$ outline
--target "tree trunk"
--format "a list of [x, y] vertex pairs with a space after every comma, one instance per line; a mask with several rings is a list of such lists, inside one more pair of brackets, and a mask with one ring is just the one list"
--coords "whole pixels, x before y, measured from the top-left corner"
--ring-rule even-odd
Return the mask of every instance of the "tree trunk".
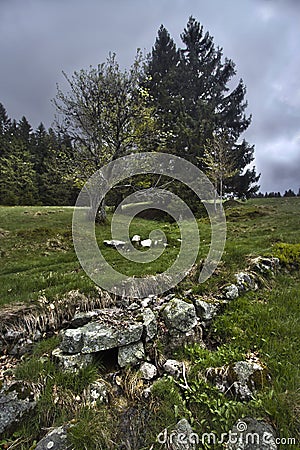
[[87, 220], [92, 221], [90, 220], [95, 220], [95, 223], [101, 224], [105, 224], [107, 221], [107, 217], [105, 207], [105, 200], [104, 198], [101, 202], [99, 208], [92, 200], [90, 207], [87, 212]]
[[223, 196], [223, 178], [221, 174], [220, 183], [220, 213], [222, 212], [222, 208], [223, 204], [222, 206]]

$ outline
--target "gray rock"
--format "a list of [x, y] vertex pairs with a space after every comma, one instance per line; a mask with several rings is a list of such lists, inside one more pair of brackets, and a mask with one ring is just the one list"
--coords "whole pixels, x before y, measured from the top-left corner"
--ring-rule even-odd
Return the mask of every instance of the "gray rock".
[[62, 370], [65, 371], [75, 372], [93, 363], [94, 358], [92, 354], [84, 354], [80, 353], [76, 354], [64, 354], [60, 348], [52, 350], [52, 355], [54, 359]]
[[115, 326], [96, 322], [91, 322], [78, 329], [71, 329], [65, 330], [62, 334], [62, 340], [60, 347], [63, 352], [72, 354], [80, 352], [84, 354], [89, 353], [93, 353], [130, 344], [139, 341], [141, 338], [143, 330], [143, 324], [138, 322], [126, 322], [116, 321]]
[[256, 290], [258, 289], [258, 286], [253, 276], [248, 273], [244, 272], [240, 272], [236, 274], [235, 275], [237, 282], [237, 286], [239, 290], [239, 291]]
[[36, 448], [35, 446], [35, 450], [71, 450], [72, 446], [68, 441], [67, 431], [67, 427], [59, 427], [54, 429], [46, 435], [43, 439], [38, 442]]
[[170, 375], [174, 377], [180, 377], [182, 374], [183, 367], [183, 363], [176, 360], [170, 359], [169, 359], [164, 363], [163, 367], [164, 371]]
[[144, 338], [146, 342], [147, 342], [155, 337], [157, 333], [157, 323], [155, 314], [153, 312], [150, 308], [146, 308], [143, 312], [143, 316]]
[[60, 345], [61, 350], [66, 353], [72, 354], [79, 353], [83, 347], [83, 343], [82, 328], [77, 328], [79, 329], [71, 329], [63, 330], [61, 333], [61, 337], [62, 339]]
[[253, 395], [255, 391], [263, 386], [267, 381], [268, 377], [266, 369], [257, 362], [251, 361], [239, 361], [239, 362], [218, 368], [211, 368], [206, 371], [207, 378], [212, 381], [221, 392], [230, 394], [242, 401], [247, 401], [253, 398]]
[[138, 303], [134, 302], [132, 303], [126, 308], [130, 311], [134, 311], [140, 308], [140, 305]]
[[226, 299], [230, 300], [234, 300], [234, 299], [238, 298], [239, 294], [239, 292], [238, 287], [234, 284], [229, 285], [231, 286], [226, 286], [224, 290]]
[[8, 354], [14, 356], [20, 357], [24, 355], [29, 352], [32, 348], [33, 346], [33, 342], [31, 339], [27, 338], [22, 338], [11, 348], [9, 349]]
[[101, 310], [96, 309], [96, 310], [85, 312], [80, 312], [75, 314], [70, 324], [72, 328], [73, 327], [76, 328], [81, 327], [85, 325], [90, 322], [93, 318], [97, 317], [101, 312]]
[[164, 307], [162, 311], [162, 315], [166, 325], [170, 329], [175, 329], [181, 332], [186, 332], [190, 330], [197, 325], [197, 320], [195, 308], [193, 304], [184, 301], [176, 298], [174, 298]]
[[118, 248], [122, 248], [126, 246], [126, 242], [125, 241], [117, 240], [104, 240], [103, 243], [107, 246], [112, 247], [117, 249]]
[[145, 298], [143, 298], [141, 302], [141, 306], [144, 308], [147, 308], [149, 304], [153, 303], [157, 300], [157, 296], [153, 294], [149, 294], [149, 296]]
[[142, 342], [138, 342], [136, 343], [120, 347], [118, 350], [118, 363], [120, 367], [125, 367], [129, 365], [134, 365], [138, 363], [145, 358], [145, 354], [144, 347]]
[[189, 422], [185, 419], [181, 419], [176, 425], [174, 430], [168, 434], [167, 429], [160, 433], [157, 438], [158, 443], [164, 444], [164, 448], [172, 450], [196, 450], [196, 445], [198, 437], [193, 431]]
[[217, 314], [218, 308], [218, 306], [212, 303], [210, 303], [197, 299], [194, 302], [196, 313], [197, 316], [204, 321], [208, 321], [213, 319]]
[[24, 331], [11, 330], [7, 330], [9, 331], [4, 332], [3, 336], [3, 340], [4, 340], [9, 343], [11, 342], [15, 342], [19, 340], [24, 337]]
[[27, 398], [19, 398], [20, 394], [13, 390], [14, 391], [2, 393], [0, 396], [0, 435], [5, 432], [13, 432], [15, 427], [16, 427], [24, 415], [29, 414], [31, 410], [35, 407], [36, 403], [33, 401], [31, 401]]
[[233, 427], [229, 434], [229, 438], [227, 445], [228, 450], [277, 450], [276, 439], [276, 435], [274, 429], [268, 423], [251, 418], [244, 418], [238, 421]]
[[255, 373], [264, 370], [262, 366], [256, 362], [248, 361], [238, 361], [240, 362], [236, 362], [233, 366], [233, 370], [237, 376], [239, 382], [243, 383], [247, 383], [251, 376]]
[[143, 240], [140, 242], [141, 246], [145, 248], [147, 247], [151, 247], [152, 243], [152, 240], [150, 239], [147, 239]]
[[137, 235], [134, 235], [131, 239], [132, 242], [135, 243], [139, 243], [141, 240], [141, 236], [136, 234]]
[[254, 270], [261, 273], [266, 274], [275, 272], [280, 267], [280, 263], [279, 259], [274, 257], [269, 258], [258, 256], [260, 257], [254, 258], [251, 262], [251, 266], [253, 271]]
[[156, 377], [157, 373], [157, 369], [156, 366], [147, 362], [144, 362], [140, 367], [140, 369], [139, 369], [142, 375], [142, 378], [146, 380], [151, 380]]

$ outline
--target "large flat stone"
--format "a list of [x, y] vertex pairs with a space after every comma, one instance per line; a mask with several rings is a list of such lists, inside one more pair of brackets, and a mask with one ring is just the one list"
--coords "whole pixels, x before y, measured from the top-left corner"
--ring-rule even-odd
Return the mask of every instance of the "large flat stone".
[[82, 354], [93, 353], [127, 345], [134, 343], [140, 340], [143, 332], [143, 323], [138, 322], [132, 323], [124, 321], [110, 325], [106, 323], [91, 322], [75, 330], [72, 329], [66, 330], [62, 333], [62, 341], [60, 347], [64, 353], [72, 354], [81, 352]]

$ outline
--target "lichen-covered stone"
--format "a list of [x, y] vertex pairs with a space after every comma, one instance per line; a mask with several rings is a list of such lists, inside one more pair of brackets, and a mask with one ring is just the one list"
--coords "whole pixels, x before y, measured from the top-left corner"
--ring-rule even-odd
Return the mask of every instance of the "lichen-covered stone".
[[67, 432], [67, 428], [62, 426], [57, 428], [56, 428], [48, 433], [47, 434], [43, 439], [38, 442], [35, 448], [35, 450], [71, 450], [72, 446], [68, 440]]
[[118, 350], [118, 363], [121, 367], [125, 367], [129, 365], [134, 365], [138, 363], [145, 358], [145, 352], [144, 347], [142, 342], [138, 342], [136, 343], [120, 347]]
[[274, 430], [271, 425], [263, 421], [247, 417], [237, 421], [237, 422], [233, 427], [229, 434], [229, 438], [227, 445], [228, 450], [277, 450], [276, 439], [276, 435]]
[[64, 353], [73, 354], [80, 352], [84, 354], [89, 353], [93, 353], [130, 344], [139, 341], [141, 338], [143, 330], [143, 324], [139, 322], [117, 321], [115, 325], [104, 324], [97, 322], [91, 322], [78, 329], [71, 329], [65, 330], [62, 334], [62, 340], [60, 347]]
[[157, 333], [157, 324], [156, 317], [152, 310], [150, 308], [146, 308], [143, 312], [143, 318], [144, 334], [144, 338], [146, 342], [147, 342], [155, 337]]
[[224, 292], [226, 299], [230, 300], [234, 300], [234, 299], [238, 298], [239, 294], [239, 292], [238, 287], [234, 284], [230, 284], [232, 285], [227, 286], [224, 288]]
[[257, 272], [264, 274], [274, 273], [275, 271], [279, 269], [280, 265], [280, 262], [278, 258], [274, 257], [266, 258], [268, 257], [262, 257], [260, 256], [251, 260], [251, 268]]
[[164, 448], [175, 450], [196, 450], [196, 446], [198, 438], [196, 434], [194, 433], [190, 424], [186, 419], [181, 419], [176, 425], [174, 429], [170, 433], [166, 429], [157, 436], [157, 440], [159, 444], [164, 444]]
[[83, 346], [83, 341], [82, 330], [83, 329], [80, 328], [76, 329], [71, 329], [63, 330], [61, 333], [61, 337], [62, 339], [60, 345], [61, 350], [66, 353], [72, 354], [79, 353], [81, 350]]
[[217, 305], [203, 301], [204, 300], [194, 299], [194, 304], [197, 316], [204, 321], [207, 321], [211, 320], [217, 315], [218, 307]]
[[21, 398], [24, 396], [19, 394], [16, 390], [11, 391], [0, 394], [0, 435], [5, 432], [13, 432], [15, 427], [19, 424], [24, 415], [26, 415], [35, 407], [36, 403], [28, 398]]
[[146, 362], [144, 362], [140, 367], [140, 369], [139, 369], [142, 375], [142, 378], [146, 380], [151, 380], [156, 377], [157, 373], [157, 369], [156, 366], [150, 363]]
[[179, 377], [182, 375], [183, 367], [183, 363], [179, 361], [173, 359], [169, 359], [164, 363], [163, 367], [164, 371], [170, 375], [174, 377]]
[[93, 318], [97, 317], [101, 312], [101, 310], [97, 309], [94, 310], [85, 312], [79, 312], [75, 314], [70, 324], [71, 327], [74, 328], [78, 328], [83, 326], [90, 322]]
[[181, 332], [186, 332], [190, 330], [197, 325], [197, 320], [195, 308], [193, 304], [184, 301], [176, 298], [174, 298], [164, 307], [162, 311], [162, 315], [166, 325], [170, 329], [175, 329]]
[[87, 400], [91, 405], [95, 405], [97, 401], [98, 402], [107, 402], [108, 400], [108, 388], [107, 384], [103, 381], [96, 381], [92, 383], [91, 383], [85, 391], [85, 396]]
[[248, 273], [244, 272], [240, 272], [236, 274], [235, 275], [237, 282], [237, 286], [239, 290], [239, 291], [256, 290], [258, 289], [258, 286], [253, 276]]
[[253, 398], [254, 392], [262, 387], [268, 380], [268, 374], [266, 369], [259, 362], [248, 360], [250, 361], [240, 361], [230, 365], [217, 368], [210, 368], [206, 371], [206, 375], [209, 380], [213, 382], [220, 391], [232, 395], [242, 401], [247, 401]]

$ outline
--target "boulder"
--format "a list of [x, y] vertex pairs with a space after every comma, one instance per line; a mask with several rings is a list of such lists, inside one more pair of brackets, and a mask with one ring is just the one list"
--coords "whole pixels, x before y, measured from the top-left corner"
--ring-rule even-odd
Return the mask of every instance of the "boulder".
[[233, 428], [229, 433], [229, 438], [227, 445], [228, 450], [277, 450], [276, 439], [276, 435], [272, 426], [264, 421], [251, 418], [244, 418], [237, 421]]
[[138, 322], [120, 321], [116, 321], [116, 323], [111, 325], [105, 323], [91, 322], [78, 329], [71, 329], [65, 330], [62, 334], [62, 340], [60, 347], [63, 352], [72, 354], [80, 352], [84, 354], [89, 353], [93, 353], [118, 347], [130, 344], [139, 341], [141, 338], [143, 330], [143, 324]]
[[49, 432], [43, 439], [38, 442], [35, 448], [35, 450], [71, 450], [72, 446], [68, 440], [67, 432], [67, 428], [62, 426], [57, 428], [56, 428]]
[[129, 365], [134, 365], [138, 363], [145, 358], [145, 352], [144, 347], [142, 342], [138, 342], [136, 343], [120, 347], [118, 350], [118, 363], [120, 367], [125, 367]]
[[0, 394], [0, 434], [7, 432], [13, 432], [15, 427], [19, 424], [24, 415], [29, 414], [31, 410], [35, 407], [36, 403], [29, 398], [24, 397], [24, 392], [17, 392], [17, 390], [9, 390], [11, 391], [6, 391]]
[[189, 331], [197, 325], [197, 320], [195, 308], [193, 304], [184, 301], [176, 298], [173, 298], [162, 310], [162, 315], [167, 328], [174, 329], [183, 333]]
[[157, 373], [157, 369], [156, 366], [147, 362], [144, 362], [140, 367], [140, 369], [139, 369], [142, 375], [142, 378], [146, 380], [151, 380], [156, 377]]

